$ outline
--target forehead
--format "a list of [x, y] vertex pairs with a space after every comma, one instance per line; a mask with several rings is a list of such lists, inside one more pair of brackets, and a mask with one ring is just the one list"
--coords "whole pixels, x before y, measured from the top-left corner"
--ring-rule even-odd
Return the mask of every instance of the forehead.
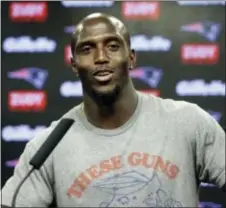
[[91, 40], [96, 41], [104, 39], [106, 37], [110, 36], [114, 36], [124, 40], [124, 38], [117, 26], [107, 21], [93, 21], [85, 23], [84, 24], [80, 26], [79, 31], [77, 37], [77, 43], [78, 43]]

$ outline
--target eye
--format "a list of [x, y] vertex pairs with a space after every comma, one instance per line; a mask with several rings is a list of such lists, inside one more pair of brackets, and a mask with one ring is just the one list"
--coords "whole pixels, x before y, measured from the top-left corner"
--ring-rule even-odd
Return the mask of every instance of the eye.
[[108, 49], [110, 49], [112, 51], [117, 51], [119, 49], [119, 45], [117, 44], [110, 44], [108, 45]]
[[84, 46], [81, 48], [81, 52], [85, 54], [90, 53], [92, 49], [92, 47], [90, 46]]

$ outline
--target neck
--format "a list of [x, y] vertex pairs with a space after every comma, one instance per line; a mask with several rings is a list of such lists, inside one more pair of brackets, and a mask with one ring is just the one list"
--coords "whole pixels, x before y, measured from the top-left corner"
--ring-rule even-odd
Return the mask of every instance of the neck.
[[84, 107], [83, 109], [86, 116], [90, 123], [97, 127], [105, 129], [114, 129], [119, 127], [126, 123], [130, 118], [133, 114], [137, 106], [138, 100], [138, 96], [132, 82], [129, 82], [127, 86], [121, 91], [116, 101], [111, 105], [101, 105], [95, 102], [90, 96], [85, 93], [84, 94]]

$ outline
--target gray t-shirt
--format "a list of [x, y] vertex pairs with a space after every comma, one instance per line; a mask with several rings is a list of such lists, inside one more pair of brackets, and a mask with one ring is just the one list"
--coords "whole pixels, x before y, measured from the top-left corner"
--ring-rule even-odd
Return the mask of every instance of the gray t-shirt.
[[[211, 116], [196, 105], [187, 102], [161, 98], [139, 93], [139, 102], [134, 114], [128, 122], [116, 130], [105, 130], [97, 128], [88, 122], [81, 109], [80, 104], [65, 114], [62, 118], [73, 118], [75, 122], [44, 164], [39, 171], [35, 170], [23, 185], [17, 199], [17, 206], [34, 207], [48, 207], [54, 198], [58, 207], [198, 207], [198, 186], [201, 181], [215, 184], [221, 188], [225, 182], [225, 132]], [[58, 122], [58, 120], [28, 143], [15, 169], [14, 174], [7, 182], [2, 191], [2, 204], [10, 205], [13, 191], [18, 184], [31, 168], [29, 161]]]

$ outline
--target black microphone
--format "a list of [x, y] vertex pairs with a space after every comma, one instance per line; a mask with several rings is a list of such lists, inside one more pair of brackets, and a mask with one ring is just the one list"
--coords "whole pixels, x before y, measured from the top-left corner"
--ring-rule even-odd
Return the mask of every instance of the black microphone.
[[29, 164], [31, 164], [35, 169], [39, 169], [50, 154], [63, 137], [68, 130], [74, 122], [74, 120], [70, 119], [62, 119], [58, 124], [55, 129], [54, 129], [46, 140], [42, 145], [37, 152], [30, 161]]
[[36, 153], [32, 158], [29, 163], [31, 166], [32, 164], [32, 168], [24, 178], [19, 184], [14, 193], [13, 196], [11, 205], [15, 208], [16, 198], [20, 189], [22, 185], [29, 176], [35, 169], [39, 169], [43, 164], [48, 157], [60, 141], [74, 122], [74, 120], [72, 119], [64, 118], [60, 120], [60, 121], [55, 128], [50, 134], [46, 140], [39, 149]]

